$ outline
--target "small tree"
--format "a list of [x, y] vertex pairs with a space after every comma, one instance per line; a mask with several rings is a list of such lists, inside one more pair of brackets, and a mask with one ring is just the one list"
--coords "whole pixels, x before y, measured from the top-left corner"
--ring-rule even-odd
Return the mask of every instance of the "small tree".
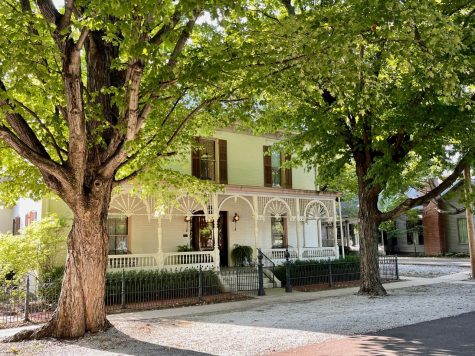
[[15, 279], [23, 278], [26, 273], [33, 271], [37, 271], [40, 275], [50, 271], [57, 265], [57, 260], [59, 252], [65, 249], [66, 235], [67, 237], [66, 225], [64, 220], [55, 215], [51, 215], [39, 221], [32, 222], [30, 225], [21, 230], [21, 235], [16, 235], [8, 234], [0, 236], [0, 274], [2, 278], [7, 274], [11, 272], [15, 272]]

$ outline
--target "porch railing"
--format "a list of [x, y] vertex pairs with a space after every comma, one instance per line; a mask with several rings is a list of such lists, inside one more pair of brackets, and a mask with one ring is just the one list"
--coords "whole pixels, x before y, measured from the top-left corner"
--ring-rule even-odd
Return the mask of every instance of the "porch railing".
[[302, 254], [301, 258], [304, 259], [334, 259], [336, 258], [336, 254], [335, 247], [328, 247], [312, 248], [306, 247], [308, 248], [302, 248]]
[[154, 269], [158, 267], [158, 265], [155, 254], [131, 254], [127, 255], [108, 255], [108, 270], [117, 270], [122, 269], [129, 270]]
[[[285, 257], [286, 249], [262, 249], [261, 251], [273, 261], [273, 262], [278, 263], [282, 263], [285, 261]], [[290, 254], [290, 258], [293, 259], [298, 259], [298, 253], [297, 249], [289, 248], [288, 250]]]
[[214, 267], [214, 260], [213, 251], [197, 251], [193, 252], [178, 252], [164, 253], [164, 267], [168, 269], [173, 268], [181, 268], [185, 267], [194, 268], [200, 268], [209, 269]]

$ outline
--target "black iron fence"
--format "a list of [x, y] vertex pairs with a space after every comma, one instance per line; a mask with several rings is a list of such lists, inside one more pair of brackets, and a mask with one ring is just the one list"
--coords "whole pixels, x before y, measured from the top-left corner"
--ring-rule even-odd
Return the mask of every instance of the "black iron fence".
[[[276, 267], [276, 275], [286, 287], [286, 291], [291, 291], [292, 287], [296, 287], [313, 285], [316, 287], [332, 287], [340, 285], [346, 286], [351, 282], [358, 282], [360, 279], [360, 261], [356, 258], [343, 260], [327, 261], [289, 261], [283, 265]], [[397, 256], [381, 256], [379, 259], [379, 271], [381, 279], [386, 281], [399, 279]]]
[[[199, 269], [184, 270], [171, 272], [161, 271], [127, 271], [108, 273], [106, 280], [105, 300], [107, 312], [111, 313], [127, 310], [135, 310], [154, 309], [246, 299], [256, 295], [264, 295], [263, 282], [264, 274], [264, 264], [261, 256], [259, 268], [252, 266], [225, 268], [218, 272]], [[28, 275], [22, 283], [11, 281], [0, 286], [0, 328], [16, 325], [26, 322], [45, 322], [51, 317], [57, 305], [61, 288], [61, 278], [44, 281], [39, 280], [33, 275]], [[297, 261], [275, 267], [275, 274], [289, 292], [292, 286], [298, 287], [311, 285], [333, 287], [360, 279], [359, 259], [318, 262], [314, 261]], [[382, 280], [395, 280], [399, 278], [397, 256], [379, 257], [379, 269]]]
[[[245, 299], [258, 294], [258, 267], [248, 267], [225, 268], [219, 272], [199, 269], [178, 270], [173, 272], [159, 271], [127, 271], [108, 273], [106, 280], [105, 300], [107, 312], [111, 313], [127, 310], [135, 310], [156, 309]], [[61, 288], [61, 279], [44, 281], [38, 280], [35, 276], [29, 275], [21, 282], [0, 285], [0, 328], [26, 322], [44, 322], [48, 320], [56, 308]]]
[[23, 281], [19, 282], [15, 281], [8, 281], [0, 286], [0, 328], [4, 327], [10, 324], [16, 324], [24, 322], [43, 322], [49, 320], [56, 308], [61, 288], [61, 282], [56, 280], [41, 281], [34, 275], [28, 274]]

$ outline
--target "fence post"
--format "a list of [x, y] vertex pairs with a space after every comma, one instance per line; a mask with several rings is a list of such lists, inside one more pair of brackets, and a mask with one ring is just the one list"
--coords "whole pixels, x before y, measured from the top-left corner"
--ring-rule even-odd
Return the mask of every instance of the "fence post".
[[238, 263], [236, 270], [236, 291], [237, 293], [240, 289], [239, 286], [240, 282], [239, 273], [240, 263]]
[[199, 271], [199, 278], [198, 283], [199, 281], [198, 290], [198, 299], [200, 303], [202, 301], [203, 293], [203, 278], [202, 267], [200, 264]]
[[329, 264], [329, 285], [331, 288], [333, 284], [332, 277], [332, 262], [330, 259]]
[[292, 292], [291, 278], [290, 263], [290, 254], [288, 250], [288, 248], [286, 248], [285, 255], [284, 254], [286, 261], [286, 283], [285, 292], [288, 293]]
[[28, 274], [26, 277], [26, 291], [24, 303], [24, 321], [26, 322], [30, 321], [29, 318], [29, 298], [30, 290], [29, 292], [30, 287], [29, 276]]
[[122, 272], [121, 289], [121, 308], [124, 309], [126, 308], [126, 295], [125, 291], [126, 287], [125, 273], [125, 269], [124, 268]]
[[396, 254], [395, 259], [395, 266], [396, 276], [396, 280], [399, 280], [399, 276], [398, 263], [398, 257]]
[[263, 256], [261, 251], [259, 249], [258, 252], [258, 281], [259, 287], [258, 292], [258, 296], [265, 296], [265, 293], [263, 279]]

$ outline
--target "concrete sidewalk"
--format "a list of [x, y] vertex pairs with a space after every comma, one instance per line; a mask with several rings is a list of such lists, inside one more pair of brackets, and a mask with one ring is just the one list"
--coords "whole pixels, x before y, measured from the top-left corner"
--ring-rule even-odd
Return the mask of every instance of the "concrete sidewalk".
[[[266, 296], [258, 297], [249, 300], [215, 304], [185, 307], [174, 309], [169, 309], [142, 311], [109, 315], [109, 321], [141, 320], [163, 318], [204, 315], [210, 313], [231, 312], [259, 306], [271, 305], [277, 303], [287, 303], [313, 301], [318, 299], [335, 297], [356, 294], [360, 287], [352, 287], [312, 292], [304, 292], [294, 291], [291, 293], [286, 293], [284, 288], [266, 289]], [[388, 292], [392, 290], [420, 286], [451, 282], [460, 283], [473, 283], [475, 287], [475, 281], [469, 280], [469, 272], [458, 273], [434, 278], [418, 278], [414, 277], [402, 279], [398, 281], [383, 284]]]
[[[294, 291], [291, 293], [286, 293], [284, 288], [266, 289], [266, 296], [258, 297], [248, 300], [214, 304], [193, 306], [170, 309], [153, 310], [130, 312], [109, 315], [108, 319], [112, 322], [138, 321], [143, 320], [191, 317], [203, 315], [233, 312], [237, 312], [261, 306], [270, 306], [278, 303], [280, 304], [302, 302], [307, 302], [329, 298], [352, 295], [358, 292], [359, 287], [353, 287], [311, 292], [304, 292]], [[389, 294], [392, 290], [443, 283], [471, 283], [475, 286], [474, 280], [469, 280], [469, 272], [462, 272], [435, 278], [417, 278], [413, 277], [394, 282], [386, 283], [384, 285]], [[0, 339], [10, 336], [23, 329], [37, 327], [35, 326], [28, 326], [24, 327], [11, 329], [0, 329]]]

